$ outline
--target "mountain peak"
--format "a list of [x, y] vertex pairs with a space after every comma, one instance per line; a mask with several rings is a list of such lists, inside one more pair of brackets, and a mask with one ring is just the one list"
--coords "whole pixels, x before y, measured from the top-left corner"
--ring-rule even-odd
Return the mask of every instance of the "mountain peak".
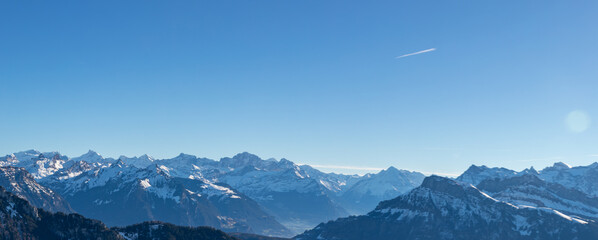
[[127, 164], [122, 160], [124, 159], [121, 159], [125, 156], [121, 156], [117, 161], [110, 165], [111, 168], [121, 168]]
[[80, 158], [86, 160], [94, 160], [103, 158], [100, 154], [92, 150], [88, 150], [88, 152], [77, 158]]
[[89, 151], [85, 154], [83, 155], [101, 155], [99, 154], [95, 151], [90, 149], [91, 150], [87, 150]]
[[391, 166], [387, 168], [386, 171], [389, 172], [399, 172], [399, 169], [398, 169], [393, 166]]
[[231, 158], [227, 157], [220, 159], [220, 164], [227, 167], [236, 168], [241, 168], [249, 165], [254, 166], [259, 168], [263, 168], [265, 167], [277, 163], [274, 161], [267, 161], [262, 159], [256, 155], [246, 152], [241, 153], [237, 154]]
[[468, 183], [458, 181], [444, 177], [433, 175], [429, 177], [426, 177], [421, 185], [422, 188], [426, 188], [431, 190], [437, 192], [443, 193], [454, 197], [461, 198], [470, 195], [470, 197], [473, 192], [475, 194], [472, 196], [478, 196], [481, 198], [490, 198], [478, 190], [472, 185]]
[[448, 178], [435, 175], [431, 175], [431, 176], [425, 178], [420, 186], [423, 187], [431, 189], [435, 189], [439, 186], [459, 186], [460, 184], [456, 181]]
[[174, 158], [181, 159], [194, 158], [198, 158], [194, 155], [187, 154], [183, 153], [181, 153], [176, 157]]
[[404, 170], [400, 170], [392, 166], [391, 166], [386, 169], [381, 170], [380, 172], [375, 175], [382, 176], [384, 176], [395, 177], [401, 174], [401, 171], [406, 171]]
[[481, 166], [471, 165], [466, 171], [459, 176], [456, 180], [469, 183], [475, 185], [479, 184], [482, 181], [486, 179], [499, 178], [503, 178], [512, 176], [518, 173], [516, 171], [500, 167], [494, 167], [490, 168], [484, 165]]
[[254, 160], [252, 161], [258, 160], [262, 160], [261, 158], [254, 154], [247, 152], [241, 152], [243, 153], [239, 153], [232, 157], [233, 159], [238, 160]]
[[74, 161], [78, 161], [76, 162], [82, 161], [90, 163], [104, 163], [113, 161], [115, 159], [109, 158], [104, 158], [103, 156], [96, 152], [92, 150], [88, 150], [88, 152], [78, 157], [73, 158], [70, 160]]
[[36, 155], [42, 153], [34, 149], [30, 149], [25, 151], [19, 152], [18, 153], [33, 155]]
[[524, 169], [521, 173], [521, 174], [528, 175], [538, 175], [539, 173], [532, 165], [530, 168]]
[[488, 169], [488, 167], [484, 165], [480, 165], [480, 166], [473, 164], [464, 172], [480, 172], [484, 170]]
[[291, 167], [295, 165], [294, 162], [291, 161], [285, 158], [282, 158], [281, 160], [280, 158], [279, 165], [284, 166]]
[[491, 200], [495, 202], [496, 200], [485, 194], [469, 183], [459, 181], [448, 178], [434, 175], [425, 178], [420, 186], [412, 190], [408, 193], [400, 196], [391, 200], [379, 202], [381, 203], [375, 209], [382, 209], [395, 207], [402, 201], [406, 199], [418, 198], [425, 199], [430, 199], [436, 196], [443, 199], [459, 199], [469, 201], [476, 199], [475, 201], [482, 201]]
[[571, 166], [563, 162], [557, 162], [553, 164], [553, 168], [560, 169], [567, 169], [571, 168]]

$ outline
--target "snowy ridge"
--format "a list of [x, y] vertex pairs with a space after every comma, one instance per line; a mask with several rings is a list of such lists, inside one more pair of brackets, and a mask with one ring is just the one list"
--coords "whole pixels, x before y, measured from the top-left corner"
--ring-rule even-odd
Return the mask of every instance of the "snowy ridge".
[[[257, 202], [265, 209], [283, 222], [290, 224], [297, 234], [321, 222], [348, 215], [350, 213], [363, 213], [373, 209], [379, 201], [393, 198], [417, 186], [423, 178], [422, 174], [390, 168], [377, 174], [369, 174], [365, 176], [324, 173], [306, 165], [300, 166], [286, 159], [262, 159], [255, 155], [245, 152], [216, 161], [182, 153], [174, 158], [166, 159], [156, 159], [148, 155], [133, 157], [106, 158], [92, 150], [78, 157], [69, 158], [56, 152], [42, 153], [31, 150], [0, 157], [0, 165], [16, 165], [24, 167], [41, 183], [70, 198], [83, 193], [90, 194], [99, 189], [112, 189], [109, 194], [117, 194], [127, 189], [132, 194], [138, 194], [138, 190], [159, 198], [172, 200], [178, 204], [187, 197], [196, 198], [241, 199], [247, 197]], [[87, 200], [101, 206], [117, 204], [115, 200], [102, 197]]]
[[21, 167], [25, 168], [28, 172], [32, 174], [35, 179], [39, 179], [50, 175], [62, 168], [68, 157], [60, 155], [60, 153], [56, 152], [46, 152], [42, 153], [38, 151], [34, 150], [29, 150], [8, 155], [4, 157], [0, 158], [0, 166], [10, 166]]
[[539, 178], [548, 182], [555, 183], [578, 190], [594, 197], [598, 197], [598, 173], [598, 163], [594, 163], [590, 165], [573, 167], [563, 162], [558, 162], [551, 166], [537, 172], [533, 167], [524, 170], [520, 172], [503, 168], [489, 168], [485, 166], [480, 166], [472, 165], [470, 168], [457, 178], [457, 180], [467, 182], [476, 185], [487, 179], [501, 179], [528, 174], [533, 174], [538, 175]]
[[480, 183], [478, 187], [489, 193], [492, 196], [503, 201], [509, 202], [518, 206], [529, 206], [547, 208], [553, 209], [570, 215], [593, 219], [598, 219], [598, 198], [587, 195], [581, 191], [563, 186], [559, 184], [547, 182], [541, 179], [535, 174], [522, 174], [510, 178], [500, 179], [486, 180]]
[[546, 181], [560, 184], [564, 186], [576, 189], [594, 197], [598, 197], [598, 176], [598, 163], [594, 163], [588, 166], [571, 167], [563, 163], [556, 163], [551, 167], [546, 168], [539, 172], [539, 176]]
[[7, 166], [9, 167], [0, 167], [0, 186], [21, 198], [25, 199], [35, 206], [51, 212], [73, 212], [69, 204], [58, 194], [49, 188], [41, 185], [35, 181], [32, 175], [23, 168], [13, 167]]
[[[231, 158], [223, 158], [219, 161], [194, 156], [182, 153], [178, 156], [170, 159], [155, 159], [147, 154], [136, 157], [121, 156], [117, 159], [105, 158], [97, 152], [90, 150], [79, 157], [69, 158], [57, 152], [48, 152], [44, 153], [34, 150], [29, 150], [8, 155], [0, 159], [0, 166], [13, 166], [24, 167], [37, 179], [43, 181], [50, 176], [63, 180], [75, 177], [87, 171], [96, 172], [118, 161], [124, 164], [138, 168], [145, 168], [155, 164], [159, 165], [163, 170], [168, 172], [171, 176], [194, 179], [208, 179], [213, 182], [221, 181], [234, 186], [239, 186], [243, 185], [248, 192], [257, 192], [265, 188], [276, 191], [312, 191], [314, 187], [312, 181], [304, 181], [297, 183], [288, 182], [271, 185], [269, 181], [279, 174], [282, 181], [292, 181], [296, 178], [315, 180], [316, 185], [324, 188], [329, 192], [340, 196], [358, 182], [368, 179], [371, 181], [376, 174], [369, 174], [364, 176], [323, 173], [306, 165], [299, 166], [284, 158], [279, 161], [272, 159], [263, 160], [257, 156], [246, 152], [238, 154]], [[392, 184], [377, 184], [390, 182], [382, 179], [376, 183], [361, 182], [362, 187], [353, 189], [360, 193], [370, 192], [376, 195], [383, 195], [388, 193], [403, 192], [413, 188], [421, 181], [403, 177]], [[243, 171], [256, 171], [248, 174], [255, 178], [265, 177], [264, 183], [254, 182], [242, 182], [239, 178]], [[100, 184], [103, 180], [99, 179], [86, 183], [92, 186]], [[387, 170], [381, 172], [380, 176], [392, 169], [400, 171], [392, 167]], [[284, 173], [291, 168], [294, 176]], [[406, 173], [409, 171], [399, 170]]]
[[407, 193], [389, 201], [381, 202], [377, 208], [366, 215], [343, 218], [319, 225], [315, 228], [296, 237], [298, 240], [321, 239], [362, 239], [366, 238], [379, 239], [479, 239], [481, 235], [485, 239], [591, 239], [598, 236], [598, 226], [573, 216], [568, 215], [554, 209], [517, 206], [495, 199], [470, 184], [436, 176], [426, 177], [421, 186]]
[[517, 172], [509, 169], [503, 168], [493, 167], [495, 168], [489, 168], [483, 165], [481, 166], [471, 165], [466, 171], [457, 178], [457, 180], [470, 183], [474, 185], [474, 186], [487, 179], [502, 178], [513, 176], [517, 174]]
[[90, 150], [85, 154], [81, 155], [81, 156], [70, 159], [70, 160], [74, 162], [78, 162], [83, 161], [89, 163], [97, 163], [101, 164], [114, 162], [116, 160], [112, 158], [105, 158], [98, 153], [92, 150]]
[[420, 173], [403, 170], [399, 170], [393, 167], [389, 167], [388, 169], [384, 170], [377, 174], [368, 174], [367, 177], [357, 182], [350, 189], [346, 190], [352, 192], [359, 194], [367, 194], [378, 197], [388, 197], [390, 198], [395, 197], [412, 189], [420, 185], [425, 176]]

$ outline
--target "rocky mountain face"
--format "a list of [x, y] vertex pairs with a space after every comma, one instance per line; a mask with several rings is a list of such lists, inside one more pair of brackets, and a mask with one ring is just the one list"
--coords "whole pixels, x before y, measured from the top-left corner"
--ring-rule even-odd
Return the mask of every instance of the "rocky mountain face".
[[0, 186], [4, 187], [5, 189], [26, 200], [34, 206], [52, 212], [58, 212], [71, 213], [73, 210], [67, 201], [63, 199], [60, 195], [56, 193], [52, 190], [39, 184], [34, 180], [32, 175], [23, 168], [7, 166], [8, 167], [0, 167]]
[[52, 213], [34, 207], [25, 200], [11, 193], [0, 187], [0, 239], [47, 239], [51, 240], [56, 239], [123, 239], [118, 233], [109, 229], [99, 221], [87, 219], [77, 214]]
[[0, 187], [0, 239], [13, 240], [25, 239], [36, 240], [90, 239], [107, 240], [147, 240], [170, 239], [194, 239], [217, 240], [242, 240], [251, 238], [237, 238], [210, 227], [185, 227], [156, 221], [139, 223], [131, 226], [109, 228], [99, 221], [86, 218], [78, 214], [52, 213], [32, 206], [25, 200]]
[[409, 192], [394, 199], [382, 202], [371, 212], [366, 215], [343, 218], [325, 223], [296, 237], [297, 240], [318, 239], [471, 239], [598, 239], [598, 225], [594, 222], [579, 219], [549, 208], [521, 207], [497, 200], [469, 184], [437, 176], [425, 178], [421, 186]]

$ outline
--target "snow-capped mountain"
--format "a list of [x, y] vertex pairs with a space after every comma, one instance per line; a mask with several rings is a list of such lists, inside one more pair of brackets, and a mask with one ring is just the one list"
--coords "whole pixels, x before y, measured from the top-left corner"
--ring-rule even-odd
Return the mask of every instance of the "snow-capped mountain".
[[293, 165], [293, 163], [285, 159], [281, 159], [281, 161], [277, 161], [274, 159], [270, 159], [264, 160], [257, 156], [253, 154], [247, 152], [243, 152], [238, 154], [231, 158], [227, 157], [220, 159], [219, 164], [221, 167], [231, 169], [237, 169], [249, 166], [255, 167], [255, 168], [269, 171], [276, 170], [281, 168], [285, 168], [286, 165]]
[[43, 184], [62, 181], [65, 180], [76, 177], [86, 172], [99, 170], [101, 168], [107, 167], [111, 165], [111, 163], [105, 163], [93, 162], [89, 163], [85, 161], [81, 160], [82, 161], [72, 161], [66, 162], [65, 167], [58, 170], [51, 175], [37, 180]]
[[151, 165], [146, 168], [139, 168], [125, 164], [121, 159], [106, 167], [96, 168], [67, 179], [51, 178], [44, 183], [60, 192], [71, 204], [76, 211], [88, 217], [101, 220], [111, 226], [122, 226], [152, 220], [158, 220], [186, 226], [212, 226], [228, 231], [250, 232], [268, 235], [289, 235], [288, 230], [277, 222], [273, 217], [261, 210], [260, 206], [248, 197], [225, 185], [210, 182], [206, 180], [173, 177], [161, 167], [156, 165]]
[[225, 158], [220, 161], [222, 171], [230, 170], [218, 176], [218, 180], [228, 184], [257, 201], [284, 225], [297, 233], [314, 226], [321, 222], [337, 218], [348, 214], [330, 196], [329, 190], [315, 179], [309, 177], [309, 175], [298, 166], [285, 158], [279, 161], [271, 160], [263, 160], [253, 154], [243, 153], [230, 158]]
[[77, 157], [70, 159], [73, 162], [78, 162], [83, 161], [89, 163], [97, 163], [101, 164], [110, 163], [115, 161], [115, 159], [111, 158], [105, 158], [101, 155], [93, 150], [89, 150], [88, 152], [78, 157]]
[[50, 175], [63, 168], [63, 164], [68, 160], [68, 157], [64, 156], [57, 152], [46, 152], [42, 153], [38, 151], [34, 150], [30, 150], [11, 154], [0, 158], [0, 166], [11, 166], [22, 167], [26, 169], [35, 179], [39, 179]]
[[374, 211], [362, 216], [354, 216], [324, 223], [296, 237], [297, 240], [320, 239], [482, 239], [598, 239], [598, 225], [593, 222], [588, 222], [548, 208], [519, 207], [493, 198], [469, 184], [437, 176], [432, 176], [424, 179], [422, 185], [406, 194], [391, 200], [381, 202]]
[[0, 186], [4, 187], [5, 189], [26, 200], [37, 208], [41, 208], [51, 212], [62, 212], [69, 213], [73, 211], [69, 203], [58, 194], [52, 190], [39, 184], [34, 180], [32, 175], [23, 168], [7, 166], [8, 167], [0, 167]]
[[473, 165], [456, 180], [468, 182], [487, 192], [493, 197], [518, 205], [526, 206], [549, 207], [556, 210], [583, 218], [596, 219], [598, 207], [597, 197], [598, 191], [598, 162], [587, 166], [572, 167], [562, 161], [557, 163], [538, 172], [532, 167], [519, 172], [503, 168], [489, 168], [485, 166], [478, 167]]
[[[38, 182], [64, 195], [70, 203], [77, 196], [90, 202], [79, 201], [72, 204], [76, 210], [84, 214], [89, 210], [98, 209], [97, 203], [118, 202], [129, 196], [110, 195], [124, 188], [130, 191], [135, 190], [130, 187], [145, 179], [138, 171], [150, 169], [158, 171], [172, 181], [177, 182], [195, 180], [209, 188], [201, 188], [204, 193], [191, 189], [186, 190], [206, 196], [205, 191], [214, 191], [223, 186], [230, 190], [258, 203], [260, 208], [297, 233], [313, 227], [319, 223], [348, 215], [347, 208], [353, 213], [363, 213], [374, 208], [376, 202], [394, 197], [416, 186], [421, 180], [421, 175], [391, 168], [380, 173], [363, 176], [325, 173], [305, 165], [300, 166], [286, 159], [264, 159], [249, 153], [241, 153], [229, 158], [223, 158], [218, 161], [186, 154], [181, 154], [171, 159], [155, 159], [147, 155], [132, 157], [106, 158], [91, 150], [81, 156], [70, 159], [57, 152], [42, 153], [34, 150], [30, 150], [9, 155], [0, 159], [0, 166], [21, 166], [31, 173]], [[162, 199], [174, 199], [182, 196], [161, 188], [151, 182], [143, 181], [152, 186], [142, 191]], [[95, 188], [107, 191], [107, 197], [124, 198], [117, 201], [103, 198], [85, 199], [83, 195], [98, 192]], [[216, 224], [211, 220], [213, 225], [225, 230], [238, 228]], [[187, 225], [198, 221], [184, 220], [188, 222], [173, 222]], [[107, 184], [117, 178], [122, 184]], [[116, 225], [110, 220], [105, 220], [109, 225]], [[162, 219], [149, 217], [144, 220]], [[92, 215], [90, 217], [102, 218]]]
[[[300, 232], [310, 228], [321, 222], [331, 220], [348, 215], [346, 209], [359, 209], [359, 212], [366, 212], [374, 208], [379, 201], [393, 198], [402, 193], [417, 186], [424, 175], [399, 170], [387, 172], [383, 171], [378, 174], [372, 174], [364, 176], [324, 173], [305, 165], [300, 166], [284, 158], [278, 161], [274, 159], [263, 159], [250, 153], [244, 152], [229, 158], [223, 158], [218, 161], [182, 154], [172, 159], [158, 160], [154, 162], [174, 176], [186, 178], [203, 178], [211, 181], [226, 183], [256, 201], [288, 228], [296, 232]], [[347, 195], [347, 202], [342, 196], [348, 189], [363, 179], [367, 179], [361, 186]], [[375, 187], [375, 190], [367, 191], [368, 187]]]
[[182, 153], [177, 156], [173, 158], [169, 159], [165, 159], [156, 161], [155, 164], [159, 165], [172, 176], [184, 178], [203, 178], [208, 179], [212, 181], [216, 181], [219, 174], [224, 171], [225, 172], [230, 170], [224, 169], [220, 169], [218, 162], [210, 159], [204, 158], [199, 158], [193, 155], [192, 155]]
[[598, 198], [592, 197], [578, 190], [566, 187], [559, 184], [547, 182], [541, 179], [535, 174], [521, 174], [510, 178], [496, 179], [487, 179], [478, 184], [477, 188], [485, 192], [494, 198], [503, 201], [522, 207], [528, 206], [550, 208], [571, 216], [583, 219], [598, 220]]
[[587, 166], [582, 166], [572, 167], [565, 163], [561, 162], [557, 162], [552, 166], [544, 169], [540, 171], [536, 171], [533, 167], [519, 172], [503, 168], [489, 168], [485, 166], [479, 166], [473, 165], [456, 179], [458, 180], [476, 185], [486, 179], [505, 178], [529, 173], [536, 174], [542, 179], [548, 182], [557, 183], [567, 187], [576, 189], [594, 197], [598, 197], [598, 162]]
[[389, 168], [376, 174], [366, 174], [362, 179], [355, 183], [348, 189], [341, 194], [338, 201], [353, 214], [364, 214], [375, 208], [380, 201], [392, 199], [415, 188], [420, 185], [425, 177], [424, 175], [418, 172], [413, 172], [404, 170], [400, 170], [390, 166]]
[[482, 166], [471, 165], [468, 169], [457, 178], [457, 180], [473, 184], [474, 186], [487, 179], [502, 178], [510, 177], [516, 175], [517, 173], [516, 171], [504, 168], [500, 168], [496, 167], [490, 168], [486, 166], [482, 165]]
[[564, 186], [576, 189], [594, 197], [598, 197], [598, 162], [587, 166], [572, 167], [564, 163], [559, 162], [550, 167], [544, 169], [540, 171], [539, 176], [546, 181], [560, 184]]
[[314, 179], [318, 181], [322, 185], [330, 191], [334, 193], [338, 196], [348, 189], [356, 183], [364, 178], [364, 176], [354, 175], [350, 175], [331, 173], [324, 173], [308, 165], [299, 165], [300, 169], [304, 171], [309, 177]]
[[144, 168], [149, 166], [153, 164], [155, 160], [154, 158], [146, 154], [145, 154], [138, 157], [132, 157], [120, 156], [118, 160], [122, 161], [128, 165], [133, 166], [139, 168]]

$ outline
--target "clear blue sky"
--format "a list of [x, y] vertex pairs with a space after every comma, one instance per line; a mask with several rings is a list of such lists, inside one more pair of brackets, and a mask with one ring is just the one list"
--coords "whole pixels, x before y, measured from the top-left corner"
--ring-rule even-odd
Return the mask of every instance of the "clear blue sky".
[[[93, 149], [106, 156], [149, 154], [158, 158], [172, 157], [182, 152], [216, 159], [246, 150], [264, 157], [287, 158], [295, 162], [322, 165], [384, 168], [389, 166], [426, 172], [459, 173], [473, 163], [521, 169], [532, 165], [540, 168], [561, 160], [573, 165], [586, 165], [598, 159], [598, 1], [275, 1], [262, 1], [2, 1], [0, 8], [0, 155], [32, 148], [44, 151], [57, 150], [74, 157]], [[567, 115], [577, 109], [594, 124], [577, 119], [584, 127], [570, 128], [565, 124]], [[437, 50], [401, 58], [395, 57], [432, 48]], [[328, 171], [355, 172], [359, 170], [324, 169]]]

